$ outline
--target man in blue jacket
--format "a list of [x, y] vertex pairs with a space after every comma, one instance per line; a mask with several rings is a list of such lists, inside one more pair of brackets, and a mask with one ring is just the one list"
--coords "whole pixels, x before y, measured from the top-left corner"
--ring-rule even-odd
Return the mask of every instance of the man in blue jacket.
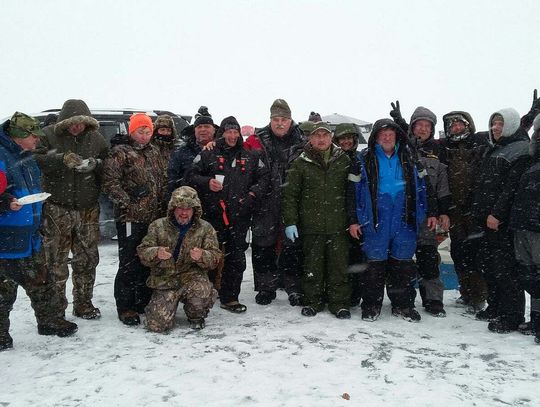
[[[352, 237], [358, 238], [360, 233], [364, 236], [364, 249], [369, 265], [364, 275], [362, 294], [362, 320], [373, 321], [379, 318], [383, 299], [385, 282], [392, 305], [392, 314], [410, 321], [418, 321], [422, 318], [414, 308], [414, 296], [411, 295], [416, 277], [416, 268], [412, 259], [416, 248], [417, 234], [425, 219], [427, 210], [426, 185], [423, 177], [425, 171], [419, 173], [415, 155], [409, 147], [406, 134], [399, 126], [390, 119], [381, 119], [374, 123], [367, 149], [360, 156], [361, 177], [356, 187], [356, 194], [358, 225], [351, 225], [349, 229]], [[427, 227], [433, 229], [438, 221], [433, 215], [428, 215]]]
[[19, 204], [18, 198], [42, 192], [40, 184], [40, 171], [31, 153], [35, 148], [42, 134], [38, 120], [17, 111], [11, 118], [0, 126], [0, 167], [6, 171], [7, 189], [0, 196], [0, 351], [10, 348], [14, 345], [9, 332], [9, 315], [16, 298], [18, 285], [22, 286], [30, 298], [38, 325], [38, 333], [42, 335], [56, 335], [62, 337], [68, 336], [77, 331], [77, 325], [64, 319], [62, 305], [51, 276], [47, 276], [47, 268], [45, 264], [40, 233], [42, 203], [38, 202], [24, 205]]

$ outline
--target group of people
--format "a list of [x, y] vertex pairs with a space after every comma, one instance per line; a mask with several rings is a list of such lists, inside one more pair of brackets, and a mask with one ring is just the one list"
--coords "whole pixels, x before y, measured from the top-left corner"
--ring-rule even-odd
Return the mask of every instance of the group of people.
[[[518, 330], [535, 335], [540, 344], [540, 148], [540, 102], [535, 92], [531, 109], [522, 119], [514, 109], [503, 109], [490, 116], [488, 132], [477, 132], [470, 113], [455, 110], [443, 116], [445, 138], [435, 139], [436, 114], [424, 107], [417, 107], [408, 123], [402, 118], [399, 102], [392, 103], [391, 118], [375, 121], [366, 148], [357, 152], [361, 135], [357, 126], [345, 122], [333, 128], [313, 112], [308, 121], [296, 125], [286, 100], [276, 99], [270, 107], [270, 123], [244, 138], [236, 117], [228, 116], [217, 126], [206, 107], [201, 107], [190, 125], [178, 134], [171, 116], [162, 115], [153, 120], [143, 112], [131, 116], [127, 135], [118, 135], [108, 144], [83, 100], [66, 100], [55, 123], [41, 129], [39, 121], [18, 111], [0, 129], [0, 350], [12, 347], [8, 321], [19, 284], [26, 290], [34, 309], [40, 334], [70, 336], [78, 327], [64, 318], [68, 303], [65, 291], [71, 263], [73, 286], [73, 316], [96, 320], [102, 315], [91, 299], [99, 258], [99, 195], [104, 192], [113, 203], [118, 240], [119, 265], [113, 288], [119, 320], [128, 325], [138, 325], [144, 313], [147, 330], [165, 332], [173, 328], [178, 305], [182, 301], [191, 329], [203, 329], [209, 311], [219, 297], [220, 308], [240, 315], [248, 308], [238, 300], [246, 264], [246, 251], [251, 243], [256, 304], [270, 305], [280, 287], [286, 291], [291, 306], [301, 306], [301, 314], [311, 318], [326, 308], [339, 319], [351, 318], [350, 307], [360, 304], [362, 320], [375, 322], [380, 316], [385, 289], [394, 315], [413, 322], [422, 319], [415, 307], [417, 281], [424, 311], [436, 317], [444, 317], [443, 286], [439, 273], [436, 228], [450, 232], [451, 254], [460, 283], [460, 301], [494, 332], [503, 333]], [[50, 194], [46, 201], [25, 204], [18, 199], [44, 191]], [[531, 320], [525, 324], [525, 289], [531, 296]], [[533, 126], [535, 131], [529, 142], [528, 130]]]

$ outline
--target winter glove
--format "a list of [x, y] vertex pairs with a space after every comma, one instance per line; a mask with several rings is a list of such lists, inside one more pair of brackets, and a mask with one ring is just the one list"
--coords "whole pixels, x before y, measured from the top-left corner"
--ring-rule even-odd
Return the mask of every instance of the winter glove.
[[540, 98], [538, 98], [537, 89], [534, 89], [533, 94], [533, 99], [532, 103], [531, 108], [528, 113], [524, 115], [521, 119], [521, 127], [527, 131], [532, 127], [534, 119], [540, 112]]
[[75, 171], [82, 173], [87, 173], [93, 171], [99, 163], [101, 161], [92, 157], [91, 158], [85, 159], [81, 165], [74, 167]]
[[533, 94], [533, 100], [532, 105], [530, 111], [534, 113], [534, 117], [535, 116], [539, 113], [540, 113], [540, 98], [538, 98], [537, 89], [534, 89]]
[[403, 120], [400, 109], [400, 104], [398, 100], [397, 99], [395, 103], [391, 102], [391, 105], [392, 109], [389, 114], [396, 123], [399, 121]]
[[65, 164], [68, 168], [73, 169], [78, 166], [80, 166], [84, 163], [82, 157], [75, 153], [71, 152], [68, 152], [64, 154], [63, 158], [64, 166]]
[[293, 242], [299, 237], [298, 230], [296, 225], [290, 225], [285, 228], [285, 233], [287, 238]]

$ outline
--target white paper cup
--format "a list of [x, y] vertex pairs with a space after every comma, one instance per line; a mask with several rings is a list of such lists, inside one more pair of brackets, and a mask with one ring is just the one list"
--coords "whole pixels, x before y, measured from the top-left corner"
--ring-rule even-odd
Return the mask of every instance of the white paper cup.
[[215, 179], [223, 185], [225, 177], [224, 175], [217, 175], [216, 173], [215, 178]]

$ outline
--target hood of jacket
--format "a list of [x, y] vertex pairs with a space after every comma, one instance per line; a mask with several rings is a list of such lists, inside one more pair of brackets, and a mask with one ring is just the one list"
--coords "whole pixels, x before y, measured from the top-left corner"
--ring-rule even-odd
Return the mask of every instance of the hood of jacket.
[[200, 219], [202, 215], [202, 207], [201, 202], [195, 189], [188, 186], [182, 186], [173, 191], [170, 199], [168, 205], [168, 215], [174, 219], [174, 210], [179, 207], [188, 208], [193, 208], [193, 216], [192, 221], [194, 222]]
[[99, 130], [99, 122], [91, 116], [90, 110], [83, 100], [70, 99], [65, 102], [58, 116], [58, 120], [54, 127], [54, 131], [57, 136], [66, 130], [72, 125], [81, 123], [86, 125], [85, 132], [92, 130]]
[[409, 136], [411, 139], [416, 138], [413, 133], [413, 128], [415, 123], [419, 120], [426, 120], [432, 123], [432, 127], [430, 137], [427, 139], [429, 140], [433, 138], [435, 133], [435, 127], [437, 123], [437, 119], [435, 114], [429, 109], [422, 106], [416, 108], [411, 117], [409, 127]]
[[[443, 123], [444, 127], [445, 137], [450, 140], [457, 139], [465, 139], [470, 135], [476, 133], [475, 125], [471, 115], [467, 112], [463, 111], [451, 111], [443, 116]], [[450, 125], [455, 117], [459, 118], [467, 124], [466, 130], [462, 133], [456, 135], [450, 136]]]
[[513, 108], [505, 108], [493, 113], [490, 117], [488, 122], [489, 134], [489, 140], [491, 144], [495, 144], [496, 142], [493, 136], [491, 128], [491, 124], [493, 119], [495, 115], [499, 115], [503, 117], [504, 123], [501, 138], [507, 138], [515, 134], [519, 128], [521, 123], [521, 119], [519, 113]]
[[407, 144], [407, 136], [400, 126], [391, 119], [386, 118], [377, 120], [373, 125], [372, 130], [370, 136], [368, 140], [368, 147], [371, 151], [375, 151], [375, 147], [376, 143], [377, 135], [379, 131], [385, 128], [390, 128], [396, 131], [396, 144], [405, 145]]

